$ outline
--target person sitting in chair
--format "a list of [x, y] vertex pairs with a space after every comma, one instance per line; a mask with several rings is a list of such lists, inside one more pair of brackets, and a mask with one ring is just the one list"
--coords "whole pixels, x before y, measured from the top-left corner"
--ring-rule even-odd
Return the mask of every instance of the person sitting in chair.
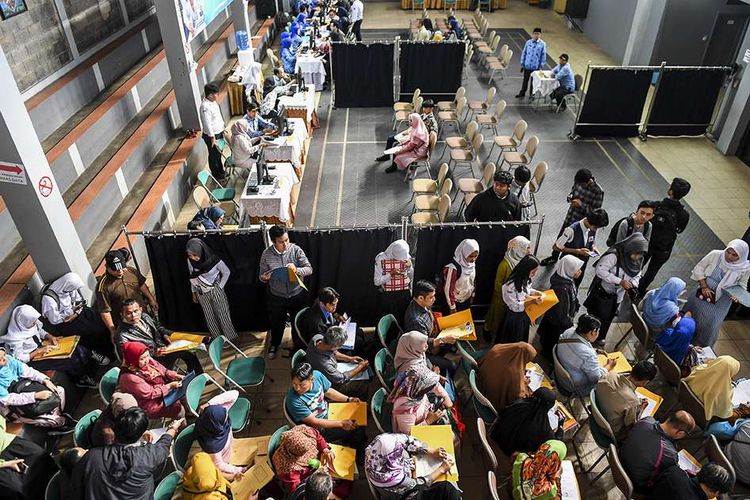
[[[438, 127], [437, 122], [433, 113], [434, 105], [434, 101], [430, 99], [425, 99], [422, 104], [422, 111], [421, 118], [429, 134], [432, 132], [438, 133]], [[398, 143], [402, 143], [408, 140], [408, 134], [411, 129], [407, 129], [407, 131], [389, 136], [386, 142], [386, 150], [392, 148]], [[376, 158], [378, 162], [390, 160], [392, 155], [384, 154]]]
[[575, 79], [574, 74], [569, 64], [568, 65], [569, 58], [568, 54], [564, 53], [559, 56], [559, 64], [551, 71], [559, 83], [558, 87], [552, 91], [551, 97], [561, 110], [566, 110], [566, 105], [564, 96], [575, 92]]
[[391, 173], [397, 170], [405, 170], [413, 163], [420, 160], [426, 159], [429, 151], [429, 133], [424, 122], [419, 114], [413, 113], [409, 115], [409, 128], [406, 132], [405, 139], [400, 145], [398, 151], [395, 152], [392, 164], [386, 169], [386, 173]]

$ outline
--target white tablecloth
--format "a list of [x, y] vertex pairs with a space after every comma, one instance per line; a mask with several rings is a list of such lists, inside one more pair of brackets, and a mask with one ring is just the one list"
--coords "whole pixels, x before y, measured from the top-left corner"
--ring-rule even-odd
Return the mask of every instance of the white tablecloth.
[[304, 121], [300, 118], [289, 118], [290, 128], [293, 128], [293, 134], [285, 137], [285, 142], [278, 147], [270, 146], [265, 147], [264, 151], [265, 159], [271, 162], [288, 162], [299, 168], [302, 164], [301, 160], [305, 142], [308, 136], [307, 129]]
[[261, 185], [257, 194], [248, 194], [248, 185], [255, 182], [256, 174], [255, 169], [251, 170], [240, 198], [240, 220], [251, 217], [275, 217], [284, 222], [290, 221], [291, 217], [290, 208], [291, 192], [293, 185], [300, 182], [291, 163], [274, 163], [275, 169], [269, 169], [269, 174], [276, 177], [272, 185]]
[[307, 83], [305, 92], [298, 92], [291, 96], [282, 96], [279, 100], [279, 104], [288, 109], [304, 109], [309, 123], [312, 119], [312, 114], [315, 108], [315, 92], [314, 85], [308, 84]]
[[550, 71], [543, 72], [541, 71], [534, 71], [531, 76], [532, 78], [532, 94], [536, 97], [543, 98], [549, 96], [555, 88], [559, 87], [559, 82], [556, 78], [552, 77]]
[[295, 73], [301, 72], [306, 84], [312, 84], [317, 91], [322, 90], [325, 82], [326, 71], [321, 58], [310, 55], [298, 55], [296, 60]]

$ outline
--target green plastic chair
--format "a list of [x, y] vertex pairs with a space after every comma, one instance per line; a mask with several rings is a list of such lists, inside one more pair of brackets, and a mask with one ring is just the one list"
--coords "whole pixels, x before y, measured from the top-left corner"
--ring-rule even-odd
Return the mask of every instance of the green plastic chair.
[[[196, 417], [199, 416], [197, 412], [205, 387], [209, 381], [213, 382], [218, 387], [223, 390], [208, 374], [203, 373], [196, 376], [188, 385], [186, 396], [188, 407], [192, 415]], [[251, 402], [245, 398], [239, 397], [234, 404], [229, 410], [229, 417], [232, 423], [232, 431], [237, 432], [243, 430], [250, 418], [252, 407]]]
[[287, 407], [287, 396], [285, 395], [282, 402], [283, 412], [285, 418], [287, 422], [289, 427], [293, 427], [298, 424], [296, 424], [289, 413]]
[[[265, 360], [260, 357], [248, 357], [232, 343], [222, 336], [216, 338], [209, 344], [208, 351], [209, 357], [215, 369], [225, 377], [225, 386], [230, 383], [243, 392], [247, 392], [243, 387], [252, 387], [262, 385], [265, 375]], [[228, 343], [241, 357], [231, 360], [224, 371], [221, 366], [221, 356], [225, 343]]]
[[387, 392], [384, 388], [380, 388], [372, 396], [370, 405], [371, 409], [371, 414], [373, 418], [374, 422], [380, 433], [389, 433], [393, 432], [392, 427], [391, 411], [386, 410], [385, 400], [387, 396]]
[[395, 370], [391, 369], [389, 371], [389, 362], [391, 359], [390, 353], [383, 347], [376, 355], [374, 359], [374, 367], [376, 375], [382, 387], [386, 390], [390, 390], [393, 386], [396, 375]]
[[174, 440], [170, 451], [170, 455], [175, 469], [183, 473], [187, 464], [189, 454], [192, 444], [195, 439], [195, 424], [191, 424], [183, 429]]
[[99, 383], [99, 392], [102, 399], [107, 405], [111, 402], [112, 396], [116, 389], [120, 372], [120, 367], [113, 367], [106, 372], [102, 377]]
[[75, 427], [73, 437], [75, 446], [89, 449], [91, 445], [88, 435], [88, 431], [90, 427], [102, 413], [102, 411], [97, 409], [89, 412], [79, 419], [79, 420]]
[[295, 315], [293, 327], [292, 332], [293, 337], [297, 339], [297, 341], [301, 347], [306, 347], [308, 343], [302, 335], [300, 327], [300, 322], [303, 315], [310, 307], [304, 307]]
[[480, 361], [489, 350], [489, 349], [474, 350], [468, 342], [464, 341], [457, 341], [456, 344], [458, 350], [462, 357], [461, 362], [464, 369], [465, 373], [469, 374], [472, 369], [478, 369], [478, 361]]
[[469, 379], [471, 388], [473, 395], [472, 401], [475, 411], [485, 422], [489, 429], [494, 424], [498, 417], [498, 413], [492, 404], [481, 392], [478, 387], [476, 379], [476, 371], [472, 369], [469, 374]]
[[204, 186], [209, 192], [216, 202], [231, 201], [235, 198], [235, 189], [222, 187], [220, 183], [213, 177], [209, 171], [204, 170], [197, 173], [197, 178], [200, 184]]
[[182, 478], [182, 474], [177, 471], [173, 471], [161, 480], [155, 489], [154, 494], [154, 500], [170, 500], [174, 494]]
[[277, 429], [272, 435], [269, 441], [268, 450], [268, 461], [275, 473], [276, 472], [274, 467], [272, 458], [280, 443], [281, 437], [282, 434], [290, 429], [290, 425], [284, 425]]
[[61, 490], [60, 485], [60, 478], [61, 474], [58, 470], [51, 478], [46, 487], [45, 492], [45, 500], [62, 500]]
[[303, 349], [298, 349], [294, 354], [291, 359], [291, 367], [294, 368], [298, 363], [305, 362], [306, 360], [306, 353]]
[[394, 326], [398, 331], [398, 336], [403, 333], [403, 331], [395, 317], [391, 314], [384, 316], [378, 321], [377, 330], [378, 337], [382, 346], [388, 350], [392, 355], [396, 353], [387, 344], [388, 333]]

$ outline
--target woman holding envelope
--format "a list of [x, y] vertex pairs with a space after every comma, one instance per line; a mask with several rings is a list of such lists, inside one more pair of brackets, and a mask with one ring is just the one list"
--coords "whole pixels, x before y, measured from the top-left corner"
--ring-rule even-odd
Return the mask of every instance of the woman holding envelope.
[[229, 415], [229, 410], [236, 401], [239, 394], [237, 390], [231, 390], [217, 395], [199, 408], [199, 415], [195, 423], [195, 435], [203, 451], [207, 453], [214, 465], [227, 481], [232, 481], [240, 474], [245, 471], [244, 467], [231, 465], [231, 457], [233, 441], [232, 424]]
[[573, 320], [580, 306], [577, 295], [578, 290], [574, 281], [580, 276], [584, 262], [571, 254], [567, 254], [557, 261], [555, 270], [550, 279], [550, 286], [558, 298], [558, 303], [552, 306], [544, 315], [537, 331], [542, 345], [542, 355], [548, 360], [552, 361], [552, 349], [557, 343], [561, 334], [574, 324]]
[[484, 330], [486, 339], [496, 338], [499, 330], [503, 323], [506, 309], [502, 296], [502, 286], [523, 257], [531, 253], [531, 242], [526, 238], [522, 236], [517, 236], [508, 242], [506, 251], [503, 259], [498, 266], [496, 273], [493, 293], [489, 310], [485, 319]]
[[532, 255], [526, 255], [519, 263], [502, 286], [502, 292], [503, 300], [507, 308], [502, 328], [495, 338], [495, 343], [527, 342], [529, 337], [530, 319], [525, 312], [526, 304], [532, 302], [541, 303], [543, 299], [540, 292], [534, 289], [530, 285], [539, 268], [539, 260]]
[[393, 389], [386, 400], [393, 404], [392, 419], [392, 425], [395, 432], [409, 434], [411, 429], [415, 425], [432, 425], [438, 423], [448, 424], [449, 422], [446, 410], [449, 411], [453, 404], [448, 394], [442, 386], [440, 376], [432, 371], [423, 367], [411, 369], [407, 372], [397, 377]]

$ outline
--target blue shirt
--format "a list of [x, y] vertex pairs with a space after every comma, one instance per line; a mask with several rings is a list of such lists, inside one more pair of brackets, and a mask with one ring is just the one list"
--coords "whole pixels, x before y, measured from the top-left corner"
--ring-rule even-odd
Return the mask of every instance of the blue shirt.
[[552, 70], [555, 77], [559, 82], [560, 86], [571, 92], [575, 91], [575, 83], [574, 74], [568, 63], [564, 64], [566, 65], [560, 66], [559, 64]]
[[520, 62], [522, 67], [527, 70], [535, 71], [541, 69], [546, 62], [546, 44], [542, 39], [535, 41], [531, 39], [526, 41], [521, 56]]
[[246, 114], [245, 119], [248, 123], [249, 127], [247, 134], [250, 138], [258, 137], [263, 135], [263, 130], [267, 128], [276, 128], [273, 124], [265, 120], [257, 113], [254, 119], [250, 119]]
[[331, 388], [331, 382], [320, 372], [314, 369], [313, 374], [313, 384], [310, 390], [300, 396], [293, 388], [288, 389], [286, 404], [286, 408], [290, 416], [295, 423], [301, 424], [303, 420], [310, 415], [320, 419], [328, 419], [328, 403], [325, 398], [325, 392]]
[[557, 347], [557, 354], [559, 362], [569, 373], [575, 387], [568, 387], [563, 378], [558, 380], [559, 385], [568, 392], [576, 391], [580, 394], [588, 394], [595, 386], [599, 379], [608, 372], [599, 365], [597, 353], [590, 342], [575, 332], [576, 326], [570, 328], [561, 334]]
[[319, 304], [319, 307], [325, 319], [327, 324], [332, 325], [334, 321], [333, 315], [321, 304]]

